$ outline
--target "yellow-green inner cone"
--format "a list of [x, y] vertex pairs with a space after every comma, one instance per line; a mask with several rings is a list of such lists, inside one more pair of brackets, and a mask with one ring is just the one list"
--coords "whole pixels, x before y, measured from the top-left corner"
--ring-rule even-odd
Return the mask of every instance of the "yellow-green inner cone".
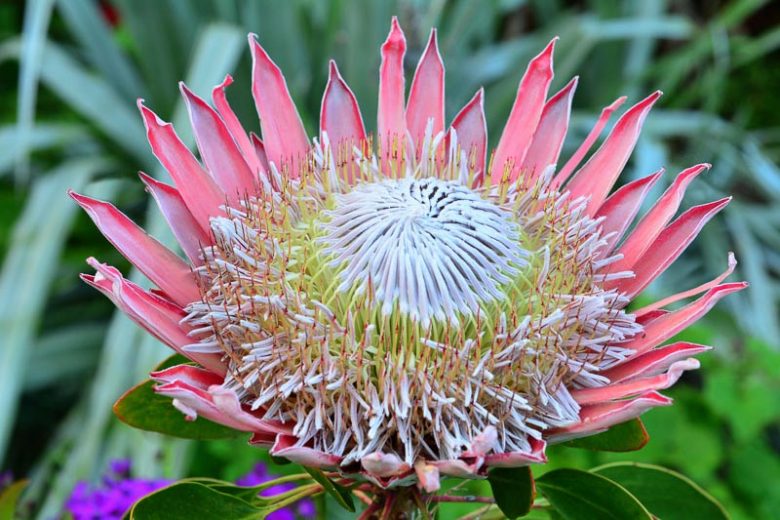
[[[572, 202], [549, 187], [549, 174], [532, 186], [517, 184], [472, 189], [474, 175], [463, 159], [442, 167], [433, 155], [426, 161], [384, 165], [372, 156], [337, 168], [320, 148], [297, 179], [275, 172], [256, 196], [211, 223], [217, 244], [205, 251], [206, 264], [199, 268], [204, 301], [190, 306], [187, 319], [199, 338], [194, 350], [225, 353], [232, 362], [225, 386], [236, 391], [242, 401], [269, 419], [294, 422], [299, 444], [344, 457], [345, 464], [377, 451], [394, 453], [411, 465], [416, 458], [456, 459], [475, 437], [491, 425], [496, 428], [501, 452], [528, 451], [530, 438], [540, 438], [543, 430], [577, 422], [579, 408], [568, 392], [573, 387], [599, 387], [608, 382], [598, 373], [631, 353], [619, 345], [642, 330], [624, 310], [626, 299], [601, 287], [605, 275], [595, 274], [612, 259], [605, 256], [597, 221], [585, 215], [584, 203]], [[383, 169], [395, 172], [393, 179], [381, 173]]]

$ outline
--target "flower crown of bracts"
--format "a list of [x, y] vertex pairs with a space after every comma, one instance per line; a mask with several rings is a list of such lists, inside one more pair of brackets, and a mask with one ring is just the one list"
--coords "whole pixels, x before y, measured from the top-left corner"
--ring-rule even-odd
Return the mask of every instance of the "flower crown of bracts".
[[[108, 203], [72, 194], [116, 248], [157, 286], [149, 292], [124, 278], [114, 267], [89, 259], [97, 274], [82, 276], [145, 329], [191, 362], [152, 372], [156, 393], [173, 398], [173, 404], [191, 420], [199, 416], [252, 435], [251, 443], [270, 446], [273, 455], [386, 487], [418, 484], [430, 493], [438, 489], [440, 475], [483, 477], [489, 468], [522, 466], [545, 461], [545, 445], [597, 433], [672, 401], [658, 392], [673, 385], [684, 371], [700, 366], [694, 356], [710, 347], [681, 342], [659, 346], [702, 316], [724, 296], [744, 288], [744, 283], [722, 283], [736, 265], [730, 254], [727, 271], [713, 281], [639, 309], [629, 310], [629, 304], [684, 251], [708, 220], [728, 204], [728, 198], [693, 207], [674, 219], [687, 185], [710, 165], [702, 164], [684, 170], [627, 235], [643, 201], [663, 171], [612, 189], [635, 145], [644, 121], [661, 92], [655, 92], [623, 113], [599, 148], [581, 164], [624, 97], [605, 108], [583, 143], [565, 162], [560, 159], [577, 78], [549, 98], [555, 39], [529, 63], [497, 147], [489, 154], [481, 88], [446, 127], [444, 112], [444, 69], [434, 30], [417, 67], [406, 101], [404, 69], [405, 38], [395, 18], [381, 52], [377, 137], [367, 135], [356, 99], [332, 61], [321, 110], [319, 138], [308, 139], [280, 70], [251, 35], [253, 94], [260, 120], [261, 138], [244, 130], [225, 99], [230, 77], [212, 91], [214, 107], [181, 84], [202, 161], [197, 160], [167, 123], [138, 101], [152, 150], [170, 175], [175, 187], [141, 174], [187, 258], [179, 258]], [[696, 295], [698, 299], [672, 312], [667, 305]]]

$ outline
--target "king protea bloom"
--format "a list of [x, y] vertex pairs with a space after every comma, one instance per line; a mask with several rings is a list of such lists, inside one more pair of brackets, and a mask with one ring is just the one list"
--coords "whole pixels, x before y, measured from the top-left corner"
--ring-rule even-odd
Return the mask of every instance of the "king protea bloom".
[[[247, 134], [225, 99], [230, 77], [212, 90], [213, 106], [181, 85], [200, 155], [199, 161], [163, 120], [139, 101], [151, 149], [170, 175], [175, 187], [140, 174], [181, 246], [184, 258], [167, 249], [110, 204], [72, 193], [110, 242], [157, 287], [148, 291], [129, 281], [114, 267], [89, 259], [97, 274], [82, 276], [155, 337], [194, 362], [151, 373], [157, 387], [190, 420], [200, 416], [252, 435], [250, 443], [270, 446], [271, 454], [308, 466], [330, 469], [386, 487], [418, 484], [429, 492], [438, 489], [440, 476], [481, 477], [489, 468], [545, 462], [545, 444], [597, 433], [671, 400], [657, 392], [674, 384], [683, 372], [700, 366], [694, 356], [710, 347], [683, 342], [658, 346], [704, 315], [721, 297], [744, 288], [744, 283], [721, 283], [736, 265], [730, 255], [726, 272], [713, 281], [633, 311], [627, 306], [684, 251], [708, 220], [726, 206], [728, 198], [693, 207], [674, 219], [686, 188], [708, 165], [696, 165], [680, 173], [662, 196], [625, 236], [660, 171], [611, 191], [635, 146], [642, 124], [661, 92], [653, 93], [623, 113], [599, 148], [581, 165], [623, 97], [604, 109], [590, 134], [569, 159], [560, 160], [577, 78], [549, 97], [555, 39], [529, 63], [497, 147], [488, 154], [482, 89], [445, 125], [444, 69], [433, 30], [405, 97], [404, 63], [406, 40], [395, 19], [381, 53], [377, 130], [368, 135], [356, 99], [333, 62], [322, 102], [319, 137], [308, 138], [279, 68], [251, 35], [253, 94], [260, 120], [260, 134]], [[697, 296], [687, 305], [666, 311], [668, 304]]]

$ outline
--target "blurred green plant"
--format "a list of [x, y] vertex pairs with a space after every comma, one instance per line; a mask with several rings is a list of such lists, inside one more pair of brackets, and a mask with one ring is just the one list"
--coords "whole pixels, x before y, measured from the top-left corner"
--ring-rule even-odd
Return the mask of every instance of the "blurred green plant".
[[[661, 280], [665, 286], [692, 285], [722, 271], [727, 250], [735, 250], [741, 263], [739, 276], [752, 282], [752, 289], [728, 301], [729, 328], [716, 314], [696, 330], [722, 348], [708, 358], [699, 379], [673, 393], [684, 405], [649, 413], [646, 424], [654, 440], [639, 454], [641, 460], [676, 467], [713, 491], [737, 517], [766, 517], [780, 505], [780, 497], [769, 487], [780, 478], [780, 430], [776, 392], [780, 375], [776, 370], [780, 329], [778, 273], [780, 269], [780, 188], [777, 84], [780, 10], [765, 0], [632, 2], [517, 0], [288, 1], [190, 0], [163, 3], [153, 0], [32, 0], [0, 5], [0, 97], [0, 244], [4, 259], [0, 276], [0, 323], [4, 336], [0, 353], [0, 462], [33, 477], [25, 496], [29, 516], [52, 518], [78, 478], [95, 478], [110, 458], [131, 456], [140, 475], [177, 477], [188, 473], [191, 445], [133, 431], [115, 422], [110, 412], [112, 402], [166, 353], [117, 312], [106, 329], [110, 308], [77, 281], [87, 250], [127, 269], [63, 194], [66, 187], [84, 187], [89, 194], [112, 199], [136, 217], [146, 211], [138, 184], [125, 181], [139, 169], [164, 176], [150, 153], [134, 103], [141, 96], [191, 143], [175, 84], [181, 78], [203, 95], [229, 71], [236, 77], [230, 101], [248, 128], [258, 127], [248, 93], [249, 65], [243, 36], [254, 31], [285, 72], [309, 132], [315, 129], [328, 58], [334, 58], [359, 99], [367, 122], [374, 121], [379, 43], [384, 39], [391, 14], [400, 14], [409, 30], [410, 64], [415, 63], [431, 26], [439, 26], [442, 51], [446, 58], [449, 117], [482, 85], [486, 86], [488, 122], [504, 121], [525, 63], [555, 33], [561, 36], [556, 86], [575, 73], [583, 74], [575, 100], [572, 143], [581, 141], [601, 107], [623, 93], [634, 99], [660, 86], [667, 94], [649, 119], [627, 175], [637, 178], [665, 165], [669, 171], [704, 160], [715, 166], [686, 202], [692, 205], [733, 192], [738, 196], [723, 218], [706, 228], [696, 247]], [[577, 452], [574, 462], [586, 468], [621, 458]], [[161, 218], [153, 207], [147, 214], [145, 228], [165, 241]], [[191, 474], [204, 470], [210, 451], [198, 443]], [[247, 465], [258, 451], [240, 450]], [[227, 467], [237, 451], [232, 450], [219, 460]], [[229, 480], [215, 465], [208, 474]], [[575, 451], [561, 448], [562, 461]], [[488, 129], [494, 139], [501, 128]]]

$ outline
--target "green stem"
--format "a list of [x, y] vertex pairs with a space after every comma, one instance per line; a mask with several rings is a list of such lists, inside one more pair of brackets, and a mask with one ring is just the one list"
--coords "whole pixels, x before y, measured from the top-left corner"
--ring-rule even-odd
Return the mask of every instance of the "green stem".
[[309, 480], [313, 481], [311, 475], [307, 473], [301, 473], [280, 477], [270, 481], [265, 482], [256, 486], [252, 486], [259, 492], [268, 488], [284, 483], [297, 481], [304, 480]]
[[302, 486], [285, 494], [277, 495], [276, 497], [282, 496], [286, 497], [281, 500], [274, 500], [270, 505], [276, 510], [280, 509], [286, 506], [296, 502], [308, 496], [312, 496], [323, 492], [322, 486], [318, 484], [311, 484], [313, 485]]

